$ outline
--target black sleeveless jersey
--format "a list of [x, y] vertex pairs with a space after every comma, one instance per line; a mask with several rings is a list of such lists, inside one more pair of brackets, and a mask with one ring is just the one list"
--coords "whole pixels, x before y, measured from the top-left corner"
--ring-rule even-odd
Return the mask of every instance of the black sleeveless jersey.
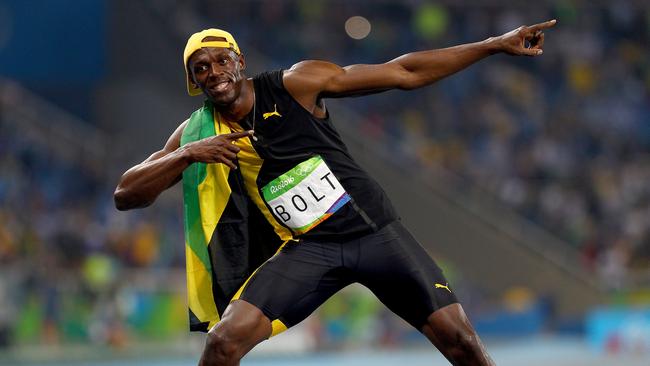
[[247, 117], [237, 123], [227, 122], [215, 113], [215, 123], [219, 124], [217, 131], [226, 132], [220, 124], [226, 124], [231, 132], [254, 128], [255, 138], [242, 138], [235, 143], [243, 150], [238, 154], [238, 162], [248, 194], [283, 239], [302, 238], [329, 240], [346, 240], [364, 235], [379, 229], [397, 218], [394, 208], [382, 188], [354, 161], [329, 118], [317, 118], [299, 104], [285, 89], [282, 80], [283, 70], [261, 73], [253, 78], [255, 91], [255, 106]]

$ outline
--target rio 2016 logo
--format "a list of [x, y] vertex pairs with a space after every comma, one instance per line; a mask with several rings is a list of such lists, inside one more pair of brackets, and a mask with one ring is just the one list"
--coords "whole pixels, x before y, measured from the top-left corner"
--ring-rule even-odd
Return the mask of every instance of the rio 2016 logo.
[[290, 177], [288, 177], [277, 184], [270, 187], [270, 192], [274, 194], [276, 193], [290, 184], [294, 182], [294, 178], [289, 176]]

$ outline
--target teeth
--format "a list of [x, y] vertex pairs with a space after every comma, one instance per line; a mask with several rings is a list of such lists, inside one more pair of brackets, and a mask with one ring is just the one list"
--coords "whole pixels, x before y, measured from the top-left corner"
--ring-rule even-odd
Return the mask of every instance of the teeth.
[[218, 90], [222, 90], [226, 88], [228, 83], [229, 82], [222, 82], [218, 84], [217, 83], [216, 88]]

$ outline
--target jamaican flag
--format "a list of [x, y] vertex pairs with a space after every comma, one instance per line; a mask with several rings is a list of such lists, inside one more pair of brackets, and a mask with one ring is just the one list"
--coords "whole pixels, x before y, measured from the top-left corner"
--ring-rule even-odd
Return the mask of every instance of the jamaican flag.
[[[217, 323], [232, 298], [257, 267], [274, 254], [281, 244], [281, 240], [267, 221], [247, 195], [241, 174], [241, 169], [233, 170], [223, 164], [192, 163], [183, 173], [184, 219], [188, 300], [191, 331], [207, 331]], [[215, 123], [212, 104], [207, 100], [203, 107], [193, 113], [182, 134], [181, 145], [219, 134], [230, 133], [231, 129], [227, 125]]]

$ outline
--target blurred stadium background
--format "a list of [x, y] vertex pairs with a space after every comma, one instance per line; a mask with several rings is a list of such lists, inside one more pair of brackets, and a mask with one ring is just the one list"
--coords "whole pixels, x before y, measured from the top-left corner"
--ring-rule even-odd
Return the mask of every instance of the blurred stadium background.
[[[500, 365], [650, 365], [650, 21], [650, 2], [638, 0], [598, 1], [564, 0], [521, 2], [499, 0], [471, 1], [380, 0], [330, 1], [297, 0], [217, 1], [0, 0], [0, 365], [193, 365], [198, 359], [204, 337], [187, 332], [181, 194], [177, 188], [163, 194], [151, 208], [123, 213], [115, 210], [111, 195], [121, 172], [161, 147], [168, 136], [201, 102], [185, 94], [181, 55], [187, 35], [203, 28], [218, 27], [232, 31], [247, 58], [249, 75], [265, 69], [287, 68], [301, 59], [327, 59], [342, 64], [383, 62], [407, 52], [481, 40], [526, 24], [557, 18], [558, 26], [547, 32], [544, 56], [536, 59], [494, 56], [430, 88], [329, 102], [334, 121], [362, 165], [376, 177], [393, 198], [405, 222], [444, 269], [476, 327]], [[441, 355], [360, 287], [350, 287], [331, 299], [303, 324], [258, 347], [243, 365], [445, 365]]]

